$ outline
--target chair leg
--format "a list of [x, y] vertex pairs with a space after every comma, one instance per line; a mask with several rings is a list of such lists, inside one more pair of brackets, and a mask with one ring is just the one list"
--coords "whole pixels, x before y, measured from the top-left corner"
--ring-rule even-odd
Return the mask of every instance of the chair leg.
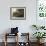
[[4, 42], [5, 46], [7, 46], [7, 41]]
[[5, 41], [5, 46], [7, 46], [7, 34], [5, 34], [5, 40], [4, 43]]
[[18, 33], [17, 35], [17, 46], [18, 46]]

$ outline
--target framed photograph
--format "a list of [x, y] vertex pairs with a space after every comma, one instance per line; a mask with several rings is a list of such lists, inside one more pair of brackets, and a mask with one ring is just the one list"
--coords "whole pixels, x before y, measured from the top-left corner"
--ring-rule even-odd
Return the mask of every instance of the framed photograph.
[[24, 7], [11, 7], [10, 10], [10, 19], [13, 20], [25, 20], [26, 18], [26, 8]]

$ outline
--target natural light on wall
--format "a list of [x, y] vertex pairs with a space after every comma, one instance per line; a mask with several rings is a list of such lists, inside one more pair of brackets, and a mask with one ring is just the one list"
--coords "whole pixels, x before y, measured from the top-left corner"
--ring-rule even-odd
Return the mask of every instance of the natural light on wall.
[[37, 0], [37, 15], [38, 19], [42, 19], [40, 20], [45, 19], [46, 19], [46, 0]]

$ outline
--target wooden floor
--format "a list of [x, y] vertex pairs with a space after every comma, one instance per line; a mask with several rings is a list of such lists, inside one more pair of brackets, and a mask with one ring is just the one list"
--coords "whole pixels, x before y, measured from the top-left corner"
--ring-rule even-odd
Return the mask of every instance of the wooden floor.
[[[9, 42], [7, 46], [15, 46], [15, 41], [14, 43], [10, 42], [10, 44]], [[31, 44], [30, 42], [30, 46], [37, 46], [37, 43], [32, 42]], [[3, 41], [2, 44], [0, 41], [0, 46], [4, 46], [4, 45]], [[40, 45], [42, 46], [46, 46], [46, 43], [42, 44], [44, 45]], [[21, 46], [22, 46], [22, 45], [21, 44]], [[25, 46], [25, 45], [24, 44], [24, 46]]]

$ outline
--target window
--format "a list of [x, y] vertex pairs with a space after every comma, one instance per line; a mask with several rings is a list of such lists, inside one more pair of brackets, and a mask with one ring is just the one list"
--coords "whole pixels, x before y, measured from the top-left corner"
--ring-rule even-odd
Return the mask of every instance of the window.
[[37, 15], [40, 17], [46, 17], [46, 0], [38, 0], [37, 3]]

